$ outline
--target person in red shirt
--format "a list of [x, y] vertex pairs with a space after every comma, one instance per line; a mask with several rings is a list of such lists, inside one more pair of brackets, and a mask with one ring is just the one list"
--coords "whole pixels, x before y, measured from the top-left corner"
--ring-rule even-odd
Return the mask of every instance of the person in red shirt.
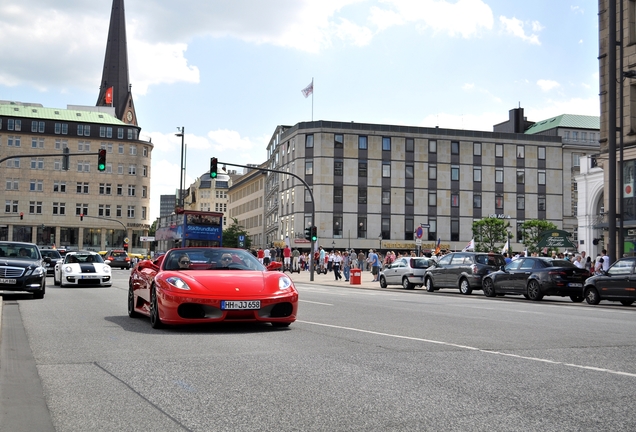
[[286, 245], [283, 251], [284, 263], [284, 267], [283, 271], [291, 271], [291, 251], [290, 246]]
[[264, 254], [264, 252], [262, 248], [259, 248], [257, 252], [257, 258], [261, 264], [263, 264]]

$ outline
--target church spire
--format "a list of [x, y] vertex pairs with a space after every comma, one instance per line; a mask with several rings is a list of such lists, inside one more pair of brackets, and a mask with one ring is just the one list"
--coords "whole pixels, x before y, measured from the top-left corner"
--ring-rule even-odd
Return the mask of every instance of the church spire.
[[137, 120], [133, 102], [128, 72], [128, 64], [124, 0], [113, 0], [102, 76], [99, 95], [96, 106], [115, 106], [115, 116], [126, 123], [137, 125]]

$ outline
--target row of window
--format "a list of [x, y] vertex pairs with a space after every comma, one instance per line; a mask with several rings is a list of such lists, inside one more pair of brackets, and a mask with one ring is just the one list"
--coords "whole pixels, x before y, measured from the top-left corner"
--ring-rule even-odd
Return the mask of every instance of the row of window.
[[[32, 179], [29, 182], [29, 192], [44, 192], [44, 180]], [[111, 183], [99, 183], [99, 195], [113, 195], [113, 187]], [[52, 191], [56, 193], [67, 193], [67, 186], [65, 181], [53, 181], [53, 187]], [[76, 193], [81, 194], [90, 194], [89, 182], [76, 182]], [[6, 190], [19, 190], [19, 185], [20, 179], [6, 179]], [[115, 188], [116, 194], [118, 196], [123, 196], [124, 188], [124, 184], [117, 184]], [[136, 196], [136, 185], [129, 185], [127, 187], [128, 196]], [[147, 198], [147, 186], [142, 186], [141, 198]]]
[[[391, 151], [392, 147], [392, 137], [382, 137], [382, 151]], [[405, 152], [414, 152], [415, 148], [415, 138], [405, 138]], [[368, 149], [368, 136], [358, 136], [358, 149], [364, 150]], [[341, 134], [334, 134], [334, 148], [342, 148], [344, 144], [344, 136]], [[482, 156], [482, 142], [473, 142], [473, 156]], [[451, 155], [460, 155], [460, 145], [459, 141], [451, 141]], [[437, 140], [428, 140], [428, 151], [431, 155], [437, 153]], [[525, 159], [525, 145], [516, 145], [516, 155], [518, 159]], [[495, 157], [504, 157], [504, 144], [495, 144]], [[542, 160], [546, 160], [546, 147], [541, 146], [537, 148], [537, 159]], [[314, 146], [314, 136], [310, 134], [305, 136], [305, 145], [308, 149]]]
[[[334, 166], [333, 170], [334, 176], [342, 176], [344, 172], [344, 161], [341, 159], [334, 159]], [[368, 175], [368, 163], [365, 161], [358, 161], [358, 178], [366, 178]], [[383, 178], [391, 178], [391, 162], [382, 162], [382, 168], [381, 172]], [[460, 165], [451, 165], [451, 181], [460, 181]], [[437, 180], [437, 166], [433, 164], [428, 164], [428, 180]], [[473, 167], [473, 182], [482, 182], [482, 167]], [[495, 168], [495, 183], [504, 183], [504, 168]], [[537, 170], [537, 183], [540, 185], [546, 185], [546, 170]], [[410, 179], [415, 178], [414, 171], [415, 173], [414, 165], [408, 164], [405, 167], [405, 178]], [[525, 179], [526, 175], [524, 170], [517, 170], [516, 179], [516, 184], [525, 184]], [[305, 160], [305, 175], [313, 175], [313, 160]]]
[[[17, 136], [7, 135], [7, 147], [21, 147], [22, 136]], [[31, 148], [45, 149], [45, 143], [44, 138], [38, 137], [31, 137]], [[77, 141], [77, 152], [91, 152], [91, 141]], [[68, 140], [56, 139], [54, 149], [59, 150], [69, 148], [68, 144]], [[108, 153], [113, 153], [114, 147], [113, 143], [100, 143], [100, 149], [106, 149]], [[133, 156], [137, 155], [137, 145], [129, 145], [129, 155]], [[123, 155], [125, 154], [125, 144], [118, 144], [118, 154]], [[142, 146], [142, 154], [144, 157], [148, 157], [148, 146]], [[2, 145], [2, 136], [0, 136], [0, 145]]]
[[[334, 214], [332, 222], [333, 238], [343, 238], [344, 231], [343, 226], [343, 214]], [[381, 233], [376, 237], [386, 240], [391, 239], [391, 217], [383, 217], [381, 220]], [[357, 239], [367, 239], [369, 234], [367, 230], [367, 216], [359, 216], [357, 227]], [[460, 222], [458, 218], [451, 218], [450, 223], [450, 241], [460, 241]], [[437, 222], [436, 218], [428, 218], [429, 227], [426, 231], [428, 241], [437, 241], [438, 237]], [[413, 218], [406, 218], [404, 228], [404, 240], [413, 240], [416, 226]], [[517, 233], [515, 239], [518, 242], [523, 242], [523, 233], [520, 228], [524, 221], [517, 220]], [[305, 226], [311, 226], [311, 215], [305, 215]], [[375, 237], [371, 232], [372, 237]]]
[[[119, 127], [117, 130], [117, 139], [124, 139], [124, 135], [129, 140], [136, 140], [137, 138], [138, 130], [134, 128], [123, 128]], [[6, 119], [6, 129], [10, 131], [22, 131], [22, 120], [9, 118], [10, 119]], [[45, 121], [33, 120], [31, 122], [31, 133], [45, 133]], [[76, 127], [77, 136], [91, 136], [91, 125], [87, 124], [77, 124]], [[69, 125], [66, 123], [58, 123], [56, 122], [54, 126], [54, 134], [68, 135], [69, 131]], [[113, 127], [109, 126], [99, 126], [99, 136], [103, 138], [113, 138]], [[2, 128], [3, 119], [0, 118], [0, 131]]]
[[[334, 186], [333, 203], [343, 203], [343, 187], [339, 186]], [[413, 190], [405, 190], [404, 197], [404, 205], [411, 206], [415, 204], [414, 197], [415, 194]], [[384, 189], [381, 194], [381, 203], [384, 205], [391, 205], [391, 189]], [[367, 188], [358, 187], [358, 204], [367, 204]], [[495, 194], [495, 210], [503, 210], [504, 206], [504, 194]], [[433, 207], [438, 207], [437, 196], [437, 192], [432, 192], [428, 191], [428, 206]], [[537, 195], [537, 206], [539, 211], [546, 211], [546, 195]], [[473, 194], [473, 208], [482, 208], [482, 194]], [[517, 195], [517, 210], [525, 210], [525, 195]], [[459, 208], [459, 193], [451, 193], [451, 207]], [[307, 201], [307, 193], [306, 195], [306, 203]]]
[[[96, 161], [78, 160], [75, 163], [77, 172], [91, 172], [91, 165], [96, 163]], [[33, 157], [30, 161], [30, 168], [36, 170], [44, 170], [45, 168], [44, 158]], [[21, 158], [17, 158], [13, 159], [8, 159], [5, 166], [8, 168], [22, 168], [22, 164], [20, 162]], [[137, 175], [137, 164], [129, 164], [127, 172], [128, 175]], [[62, 159], [57, 159], [53, 161], [53, 170], [58, 171], [62, 170]], [[124, 175], [125, 171], [124, 164], [117, 164], [117, 174]], [[109, 174], [113, 173], [112, 163], [107, 163], [104, 173]], [[148, 168], [147, 164], [142, 166], [141, 176], [146, 177], [148, 176]]]
[[[123, 217], [123, 205], [116, 205], [113, 213], [111, 210], [111, 205], [107, 204], [98, 204], [97, 216], [102, 217]], [[5, 200], [5, 214], [19, 214], [19, 200]], [[52, 216], [62, 216], [66, 215], [66, 203], [62, 202], [53, 202], [51, 212]], [[32, 214], [36, 215], [43, 214], [43, 202], [39, 201], [29, 201], [29, 209], [28, 214]], [[78, 216], [82, 215], [89, 216], [89, 204], [83, 203], [76, 203], [75, 208], [75, 215]], [[126, 218], [135, 218], [136, 210], [136, 206], [132, 205], [128, 205], [126, 209]], [[142, 206], [141, 220], [147, 220], [147, 208]]]

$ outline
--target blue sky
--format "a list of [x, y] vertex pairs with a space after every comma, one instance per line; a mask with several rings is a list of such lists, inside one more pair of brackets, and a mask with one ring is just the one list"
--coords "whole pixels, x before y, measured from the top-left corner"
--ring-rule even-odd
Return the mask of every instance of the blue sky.
[[[597, 1], [414, 0], [125, 0], [131, 85], [143, 137], [151, 137], [155, 147], [152, 154], [151, 221], [159, 214], [159, 194], [174, 193], [179, 181], [180, 138], [176, 137], [177, 127], [185, 126], [187, 150], [187, 185], [208, 170], [210, 157], [239, 164], [264, 162], [267, 145], [277, 124], [291, 125], [312, 119], [312, 97], [305, 99], [300, 91], [314, 79], [313, 120], [350, 121], [492, 131], [493, 125], [508, 119], [508, 110], [522, 105], [529, 120], [537, 121], [561, 114], [599, 115]], [[98, 94], [112, 0], [0, 0], [0, 59], [0, 99], [40, 103], [47, 107], [65, 108], [69, 105], [95, 105]]]

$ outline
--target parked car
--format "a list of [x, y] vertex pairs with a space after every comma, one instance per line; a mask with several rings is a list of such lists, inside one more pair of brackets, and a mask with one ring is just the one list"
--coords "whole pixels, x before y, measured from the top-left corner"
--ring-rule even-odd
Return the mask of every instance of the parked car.
[[40, 252], [43, 258], [47, 276], [50, 276], [54, 274], [55, 266], [58, 261], [62, 261], [63, 259], [61, 255], [57, 249], [40, 249]]
[[2, 241], [0, 244], [0, 291], [16, 293], [31, 293], [34, 299], [41, 299], [45, 296], [46, 275], [46, 271], [43, 265], [43, 260], [37, 245], [31, 243]]
[[424, 278], [427, 268], [433, 264], [431, 259], [423, 257], [403, 257], [397, 259], [387, 267], [382, 270], [379, 275], [380, 287], [385, 288], [389, 285], [402, 285], [404, 289], [413, 289], [416, 285], [422, 287], [424, 283]]
[[130, 269], [131, 267], [131, 260], [128, 254], [125, 250], [110, 250], [104, 258], [109, 265], [113, 268]]
[[425, 284], [427, 291], [432, 292], [444, 288], [458, 288], [461, 293], [467, 295], [471, 294], [473, 290], [482, 288], [482, 278], [488, 273], [499, 270], [502, 266], [506, 264], [504, 258], [501, 254], [493, 253], [465, 252], [453, 252], [442, 257], [432, 266], [427, 269], [425, 277]]
[[589, 271], [577, 267], [571, 262], [566, 260], [543, 257], [527, 257], [514, 260], [507, 264], [500, 270], [489, 274], [484, 277], [482, 283], [484, 296], [492, 297], [505, 294], [522, 295], [531, 300], [538, 301], [545, 296], [569, 296], [573, 302], [583, 302], [582, 290], [585, 279], [589, 277]]
[[291, 279], [282, 272], [274, 271], [280, 264], [265, 267], [247, 250], [215, 247], [191, 247], [171, 250], [155, 259], [141, 261], [131, 272], [129, 280], [128, 303], [128, 314], [131, 318], [145, 316], [150, 317], [150, 324], [154, 329], [169, 325], [199, 324], [225, 321], [268, 322], [275, 327], [287, 327], [296, 320], [298, 305], [298, 294]]
[[636, 257], [626, 257], [618, 260], [603, 274], [590, 277], [585, 281], [584, 286], [583, 295], [588, 304], [597, 305], [601, 300], [619, 301], [623, 306], [628, 306], [636, 301], [636, 275], [635, 271]]
[[91, 251], [73, 251], [66, 254], [63, 261], [58, 262], [55, 266], [54, 281], [54, 285], [69, 286], [80, 286], [93, 285], [105, 287], [112, 286], [111, 270], [110, 266], [105, 263], [100, 255]]

